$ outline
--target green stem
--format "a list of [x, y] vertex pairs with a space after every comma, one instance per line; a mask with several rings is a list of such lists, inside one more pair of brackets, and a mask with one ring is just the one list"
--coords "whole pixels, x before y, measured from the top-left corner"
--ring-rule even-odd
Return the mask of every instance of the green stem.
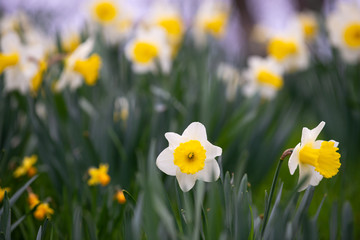
[[272, 199], [276, 185], [281, 166], [283, 161], [286, 156], [291, 155], [293, 149], [286, 149], [280, 158], [277, 167], [273, 180], [270, 192], [269, 198], [267, 202], [267, 205], [265, 209], [265, 213], [264, 217], [263, 224], [261, 232], [261, 237], [263, 236], [266, 226], [270, 210]]

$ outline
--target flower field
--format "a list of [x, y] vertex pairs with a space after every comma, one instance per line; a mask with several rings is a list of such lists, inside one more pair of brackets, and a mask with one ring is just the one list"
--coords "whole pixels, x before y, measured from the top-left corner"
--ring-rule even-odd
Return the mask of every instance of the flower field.
[[33, 6], [0, 2], [0, 240], [19, 239], [314, 239], [360, 239], [359, 173], [360, 161], [360, 3], [355, 1], [323, 1], [319, 8], [300, 9], [299, 5], [276, 0], [278, 24], [269, 22], [261, 9], [261, 1], [222, 1], [218, 0], [188, 1], [102, 0], [76, 1], [66, 10], [70, 15], [57, 22], [69, 1], [41, 5], [40, 0]]

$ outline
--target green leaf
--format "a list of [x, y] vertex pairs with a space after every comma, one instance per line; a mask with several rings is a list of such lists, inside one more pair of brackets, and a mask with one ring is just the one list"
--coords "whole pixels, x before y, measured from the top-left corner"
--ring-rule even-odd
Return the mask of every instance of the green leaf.
[[3, 240], [11, 240], [11, 211], [10, 204], [7, 192], [5, 190], [3, 202], [4, 200], [4, 204], [3, 209], [5, 210], [1, 213], [0, 214], [0, 239]]

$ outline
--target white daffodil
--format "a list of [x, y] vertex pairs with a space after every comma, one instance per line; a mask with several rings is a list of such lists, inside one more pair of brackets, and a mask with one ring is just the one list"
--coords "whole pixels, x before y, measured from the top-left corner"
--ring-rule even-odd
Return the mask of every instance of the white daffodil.
[[69, 28], [65, 28], [61, 31], [60, 38], [61, 38], [61, 42], [62, 50], [66, 52], [66, 53], [70, 53], [74, 51], [81, 43], [81, 41], [80, 30], [73, 29]]
[[246, 81], [245, 85], [243, 89], [246, 96], [251, 96], [258, 92], [259, 92], [262, 97], [266, 99], [271, 99], [276, 96], [277, 91], [281, 89], [283, 85], [283, 67], [276, 61], [272, 58], [263, 58], [255, 56], [251, 56], [248, 60], [248, 68], [243, 72], [243, 76]]
[[239, 87], [243, 82], [243, 79], [239, 71], [233, 66], [229, 64], [225, 63], [220, 63], [217, 69], [217, 77], [221, 80], [226, 84], [226, 97], [228, 101], [232, 101], [235, 99], [237, 91]]
[[197, 12], [193, 28], [193, 32], [195, 39], [196, 44], [200, 47], [202, 47], [206, 44], [207, 36], [209, 35], [213, 37], [218, 39], [223, 37], [225, 33], [230, 13], [229, 12], [229, 8], [224, 2], [218, 1], [210, 0], [208, 1], [203, 1]]
[[290, 24], [285, 28], [280, 31], [275, 31], [269, 34], [271, 35], [268, 43], [267, 50], [269, 55], [277, 61], [284, 66], [285, 71], [291, 72], [292, 71], [303, 70], [308, 66], [309, 62], [309, 55], [308, 50], [306, 45], [302, 27], [299, 21], [290, 21]]
[[301, 26], [302, 28], [303, 34], [306, 40], [310, 42], [314, 40], [318, 32], [318, 24], [316, 16], [314, 12], [306, 11], [307, 12], [302, 12], [297, 15], [297, 20], [300, 21]]
[[17, 34], [13, 32], [8, 32], [3, 36], [1, 40], [0, 65], [0, 75], [3, 71], [5, 75], [5, 91], [9, 92], [10, 91], [17, 90], [24, 95], [29, 89], [33, 90], [37, 90], [41, 82], [41, 77], [42, 73], [46, 68], [46, 63], [40, 60], [43, 54], [43, 50], [40, 45], [31, 45], [29, 46], [21, 44], [20, 40]]
[[216, 181], [219, 177], [220, 173], [220, 169], [215, 157], [222, 155], [222, 148], [212, 145], [207, 139], [206, 129], [203, 124], [196, 122], [192, 122], [185, 130], [182, 135], [171, 132], [166, 133], [165, 138], [169, 141], [169, 146], [160, 153], [156, 160], [156, 164], [159, 169], [168, 175], [172, 176], [176, 176], [180, 187], [182, 191], [186, 192], [193, 188], [197, 179], [207, 182]]
[[89, 2], [89, 8], [91, 20], [90, 23], [90, 28], [92, 31], [99, 30], [103, 35], [106, 42], [113, 45], [120, 42], [123, 39], [128, 36], [131, 30], [134, 23], [134, 14], [126, 4], [125, 5], [126, 1], [116, 0], [93, 0]]
[[330, 141], [316, 140], [326, 123], [322, 121], [317, 127], [311, 130], [305, 127], [302, 130], [301, 142], [295, 147], [290, 157], [288, 164], [291, 176], [292, 176], [299, 165], [299, 183], [305, 178], [305, 181], [298, 191], [304, 190], [310, 185], [317, 186], [323, 177], [330, 178], [336, 175], [341, 165], [339, 160], [341, 155], [337, 151], [338, 142], [331, 140]]
[[345, 61], [352, 64], [358, 62], [360, 59], [360, 6], [350, 3], [342, 2], [337, 5], [336, 10], [327, 17], [326, 22], [327, 28], [329, 32], [330, 38], [331, 43], [340, 50], [340, 54]]
[[160, 1], [157, 1], [150, 10], [149, 15], [146, 19], [145, 22], [146, 25], [159, 27], [164, 29], [167, 35], [170, 44], [173, 48], [174, 55], [176, 53], [180, 43], [182, 40], [185, 29], [184, 23], [182, 19], [181, 15], [178, 9], [173, 5], [169, 3], [165, 3]]
[[65, 64], [64, 69], [58, 81], [55, 86], [55, 90], [59, 91], [63, 89], [69, 84], [70, 89], [74, 90], [81, 86], [84, 80], [86, 84], [91, 86], [95, 84], [97, 80], [100, 69], [101, 63], [101, 59], [99, 55], [93, 53], [89, 58], [89, 54], [93, 51], [94, 41], [92, 38], [89, 38], [70, 54], [65, 60]]
[[138, 29], [135, 34], [133, 38], [129, 40], [125, 47], [125, 55], [132, 63], [133, 70], [137, 73], [156, 72], [159, 66], [164, 73], [169, 73], [171, 69], [171, 48], [167, 40], [166, 35], [163, 29], [154, 27], [148, 29], [142, 28]]

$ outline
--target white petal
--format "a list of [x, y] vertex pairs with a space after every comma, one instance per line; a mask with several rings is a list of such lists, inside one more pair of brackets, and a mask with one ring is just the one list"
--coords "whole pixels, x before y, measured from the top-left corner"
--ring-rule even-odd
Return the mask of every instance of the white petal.
[[301, 187], [300, 187], [299, 191], [302, 191], [306, 189], [309, 185], [316, 186], [317, 186], [322, 179], [323, 178], [316, 170], [315, 172], [315, 167], [312, 166], [307, 164], [300, 164], [299, 170], [300, 168], [299, 175], [299, 182], [302, 181], [303, 178], [307, 177], [305, 181]]
[[166, 134], [165, 132], [165, 138], [167, 139], [169, 143], [169, 147], [171, 150], [175, 150], [180, 144], [182, 142], [183, 142], [182, 136], [179, 135], [179, 134], [171, 132], [167, 132]]
[[190, 140], [206, 141], [207, 139], [206, 129], [204, 125], [202, 123], [198, 122], [193, 122], [185, 129], [182, 135], [184, 137]]
[[338, 147], [339, 144], [340, 143], [334, 140], [330, 140], [330, 142], [334, 142], [334, 147]]
[[156, 164], [159, 169], [168, 175], [173, 176], [175, 176], [178, 168], [174, 163], [174, 158], [173, 151], [172, 151], [168, 148], [166, 148], [160, 153], [156, 160]]
[[325, 125], [325, 123], [323, 120], [317, 127], [311, 130], [307, 129], [309, 128], [304, 127], [302, 132], [301, 143], [302, 144], [304, 145], [310, 142], [314, 142], [322, 130]]
[[298, 166], [299, 162], [300, 143], [294, 148], [293, 152], [290, 157], [288, 163], [289, 170], [291, 175], [293, 175]]
[[208, 141], [205, 141], [201, 142], [201, 143], [204, 148], [205, 148], [206, 152], [206, 159], [213, 159], [218, 156], [220, 156], [222, 153], [222, 148], [219, 147], [212, 144]]
[[215, 181], [219, 178], [220, 174], [220, 168], [218, 162], [214, 159], [210, 159], [205, 161], [205, 165], [203, 169], [196, 174], [197, 175], [197, 179], [207, 182], [210, 182]]
[[189, 174], [183, 173], [179, 170], [181, 169], [177, 169], [176, 176], [177, 179], [180, 187], [183, 192], [187, 192], [192, 189], [195, 184], [196, 180], [196, 174]]

